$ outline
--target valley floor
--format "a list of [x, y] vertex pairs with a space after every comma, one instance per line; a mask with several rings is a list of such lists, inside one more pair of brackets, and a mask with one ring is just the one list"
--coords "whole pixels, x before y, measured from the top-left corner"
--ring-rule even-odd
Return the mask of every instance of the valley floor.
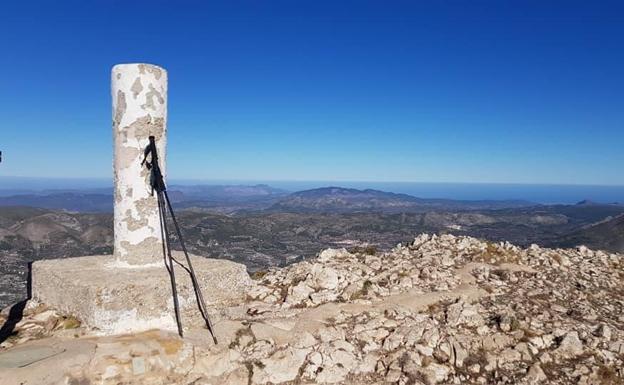
[[[400, 213], [368, 212], [335, 213], [321, 212], [242, 212], [235, 215], [227, 215], [195, 209], [181, 210], [178, 214], [188, 249], [194, 254], [212, 258], [227, 259], [245, 264], [250, 272], [261, 271], [274, 266], [284, 266], [313, 257], [320, 250], [326, 248], [374, 248], [380, 251], [389, 251], [399, 243], [409, 242], [414, 235], [422, 232], [473, 236], [494, 242], [508, 241], [525, 247], [533, 243], [548, 247], [573, 247], [584, 244], [592, 248], [620, 252], [624, 251], [624, 206], [582, 204], [526, 207], [490, 210], [408, 212]], [[72, 213], [25, 207], [0, 207], [0, 308], [27, 298], [28, 263], [41, 259], [60, 258], [108, 254], [112, 254], [113, 234], [111, 214]]]

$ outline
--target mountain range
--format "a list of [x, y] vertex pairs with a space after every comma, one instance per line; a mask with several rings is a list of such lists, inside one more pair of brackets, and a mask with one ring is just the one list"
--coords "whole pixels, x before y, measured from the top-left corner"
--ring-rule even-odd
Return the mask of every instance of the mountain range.
[[[205, 209], [225, 213], [234, 213], [242, 210], [251, 211], [264, 210], [274, 212], [331, 212], [335, 213], [371, 211], [382, 212], [422, 212], [436, 210], [479, 210], [523, 207], [537, 205], [531, 202], [516, 200], [483, 200], [477, 201], [442, 199], [424, 199], [405, 194], [400, 194], [370, 189], [360, 190], [351, 188], [333, 187], [318, 188], [291, 193], [265, 185], [243, 186], [245, 185], [185, 186], [172, 185], [168, 190], [171, 200], [177, 208]], [[99, 189], [97, 192], [87, 191], [50, 191], [4, 196], [0, 196], [0, 206], [28, 206], [76, 212], [112, 212], [112, 192], [104, 193]]]
[[351, 188], [333, 187], [327, 187], [295, 192], [279, 200], [268, 209], [275, 211], [314, 212], [348, 212], [369, 211], [392, 212], [420, 212], [436, 210], [466, 210], [508, 208], [528, 206], [534, 206], [535, 203], [525, 201], [513, 200], [498, 201], [494, 200], [471, 201], [443, 199], [424, 199], [405, 194], [400, 194], [370, 189], [360, 190]]

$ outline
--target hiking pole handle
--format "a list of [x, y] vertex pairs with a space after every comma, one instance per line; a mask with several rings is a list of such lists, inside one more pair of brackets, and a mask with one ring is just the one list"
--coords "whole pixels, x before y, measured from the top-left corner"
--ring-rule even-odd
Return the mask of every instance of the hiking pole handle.
[[[148, 144], [144, 151], [144, 158], [141, 164], [146, 166], [149, 171], [150, 169], [150, 183], [152, 191], [161, 192], [166, 190], [166, 186], [164, 180], [158, 161], [158, 153], [156, 145], [154, 136], [150, 135]], [[151, 155], [151, 158], [149, 162], [147, 160], [148, 155]]]

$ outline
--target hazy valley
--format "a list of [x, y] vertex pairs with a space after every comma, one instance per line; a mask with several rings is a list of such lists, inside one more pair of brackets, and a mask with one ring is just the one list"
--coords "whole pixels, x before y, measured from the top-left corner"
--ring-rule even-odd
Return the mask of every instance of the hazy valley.
[[[172, 186], [170, 193], [178, 214], [190, 251], [196, 254], [227, 259], [244, 263], [250, 271], [263, 270], [270, 266], [283, 266], [316, 255], [322, 248], [333, 247], [352, 249], [371, 247], [380, 250], [388, 250], [397, 244], [410, 241], [414, 235], [424, 232], [474, 236], [495, 242], [508, 241], [525, 247], [533, 243], [549, 247], [572, 247], [583, 244], [593, 248], [614, 251], [624, 251], [624, 206], [616, 204], [599, 204], [584, 202], [574, 205], [542, 205], [521, 201], [462, 201], [438, 199], [425, 199], [373, 190], [360, 190], [331, 187], [291, 193], [264, 185], [251, 186]], [[39, 259], [112, 253], [112, 228], [111, 197], [104, 191], [54, 191], [0, 197], [0, 252], [3, 262], [1, 266], [0, 308], [26, 296], [27, 263]], [[47, 208], [31, 207], [39, 205]]]

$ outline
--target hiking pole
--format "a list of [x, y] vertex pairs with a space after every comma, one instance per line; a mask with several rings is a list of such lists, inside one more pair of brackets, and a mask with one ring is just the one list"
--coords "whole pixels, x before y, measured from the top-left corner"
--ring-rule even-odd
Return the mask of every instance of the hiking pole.
[[192, 265], [191, 260], [188, 253], [177, 221], [175, 216], [167, 193], [164, 190], [164, 196], [177, 234], [188, 265], [188, 269], [193, 285], [199, 310], [206, 324], [206, 326], [212, 335], [214, 343], [217, 344], [217, 339], [207, 311], [204, 299]]
[[183, 338], [183, 331], [180, 314], [179, 303], [177, 293], [177, 288], [175, 278], [175, 270], [173, 264], [173, 259], [171, 254], [169, 238], [167, 228], [165, 212], [165, 208], [163, 203], [161, 194], [157, 193], [159, 216], [161, 227], [161, 236], [163, 240], [163, 255], [165, 266], [169, 272], [174, 305], [174, 310], [178, 333]]
[[[144, 152], [144, 158], [141, 164], [146, 166], [150, 172], [150, 183], [152, 190], [152, 195], [156, 190], [159, 215], [160, 228], [161, 234], [164, 263], [170, 277], [176, 323], [179, 335], [183, 338], [183, 330], [181, 320], [179, 302], [177, 292], [177, 287], [175, 277], [175, 270], [173, 264], [173, 259], [171, 254], [170, 243], [166, 220], [166, 210], [161, 193], [165, 186], [163, 177], [159, 167], [158, 159], [158, 155], [156, 150], [154, 136], [149, 137], [150, 142]], [[147, 156], [151, 154], [151, 162], [147, 162]]]
[[[159, 167], [157, 151], [154, 136], [149, 136], [149, 143], [144, 152], [144, 158], [141, 164], [145, 164], [150, 171], [150, 184], [152, 188], [152, 195], [155, 190], [157, 195], [159, 210], [159, 214], [161, 225], [161, 235], [163, 238], [163, 255], [165, 260], [165, 264], [170, 274], [174, 299], [174, 306], [179, 335], [183, 335], [180, 317], [173, 262], [180, 266], [189, 273], [200, 313], [205, 322], [207, 327], [213, 338], [214, 343], [217, 344], [217, 339], [212, 324], [210, 320], [202, 293], [196, 276], [179, 226], [167, 193], [162, 173]], [[166, 212], [168, 211], [171, 217], [181, 246], [184, 253], [188, 268], [174, 258], [171, 253], [169, 234], [166, 221]], [[147, 156], [151, 154], [151, 161], [147, 162]]]

